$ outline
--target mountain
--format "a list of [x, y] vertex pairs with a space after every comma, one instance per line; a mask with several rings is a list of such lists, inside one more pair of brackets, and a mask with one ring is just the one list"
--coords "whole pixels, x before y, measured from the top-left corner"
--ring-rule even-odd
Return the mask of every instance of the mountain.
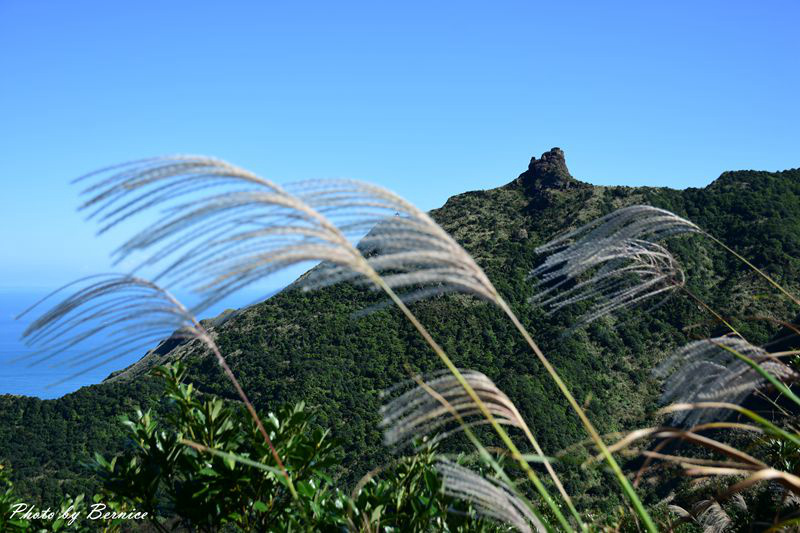
[[[660, 386], [650, 370], [675, 347], [698, 336], [724, 332], [690, 299], [678, 293], [662, 305], [634, 308], [565, 335], [583, 309], [579, 306], [549, 317], [527, 302], [533, 290], [527, 273], [541, 260], [533, 250], [557, 234], [625, 205], [648, 204], [665, 208], [689, 218], [792, 289], [797, 289], [800, 270], [800, 169], [777, 172], [747, 171], [726, 172], [705, 188], [678, 191], [664, 188], [594, 186], [571, 176], [562, 150], [555, 148], [531, 160], [527, 170], [506, 185], [491, 190], [466, 192], [452, 197], [431, 215], [475, 257], [548, 356], [602, 433], [652, 424]], [[257, 408], [263, 413], [283, 402], [304, 401], [318, 410], [320, 422], [343, 441], [342, 473], [347, 483], [388, 460], [390, 453], [382, 446], [378, 412], [382, 390], [409, 377], [406, 365], [423, 372], [440, 368], [435, 355], [397, 311], [391, 308], [365, 315], [359, 312], [383, 300], [381, 295], [360, 286], [340, 285], [308, 293], [293, 285], [265, 302], [217, 319], [210, 324], [223, 352]], [[125, 445], [117, 415], [131, 412], [135, 406], [160, 408], [160, 386], [145, 375], [151, 365], [179, 358], [190, 364], [192, 378], [200, 390], [233, 398], [235, 394], [214, 361], [195, 345], [168, 340], [141, 361], [103, 383], [51, 401], [0, 395], [0, 458], [11, 462], [20, 490], [46, 503], [65, 493], [93, 489], [85, 464], [96, 450], [108, 456]], [[463, 295], [447, 295], [413, 304], [412, 309], [459, 366], [481, 370], [515, 401], [548, 454], [585, 439], [579, 422], [507, 319], [494, 306]], [[667, 242], [684, 267], [691, 291], [733, 322], [752, 342], [766, 342], [781, 326], [770, 319], [794, 318], [796, 311], [787, 300], [721, 248], [702, 236], [683, 236]], [[602, 472], [577, 474], [570, 481], [589, 497], [606, 494]]]

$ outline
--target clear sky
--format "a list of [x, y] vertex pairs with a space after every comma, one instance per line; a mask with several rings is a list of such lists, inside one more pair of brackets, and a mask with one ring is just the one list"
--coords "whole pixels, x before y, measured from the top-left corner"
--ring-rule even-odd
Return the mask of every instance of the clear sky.
[[746, 168], [774, 170], [800, 166], [800, 38], [800, 1], [585, 2], [203, 2], [117, 2], [0, 0], [0, 287], [56, 286], [79, 275], [107, 270], [107, 255], [116, 240], [93, 238], [94, 228], [76, 214], [77, 192], [68, 180], [104, 165], [165, 153], [198, 153], [222, 157], [280, 182], [320, 177], [349, 177], [377, 182], [395, 190], [425, 209], [439, 206], [453, 193], [502, 185], [524, 170], [530, 157], [557, 145], [564, 149], [573, 176], [594, 183], [682, 187], [706, 185], [724, 170]]

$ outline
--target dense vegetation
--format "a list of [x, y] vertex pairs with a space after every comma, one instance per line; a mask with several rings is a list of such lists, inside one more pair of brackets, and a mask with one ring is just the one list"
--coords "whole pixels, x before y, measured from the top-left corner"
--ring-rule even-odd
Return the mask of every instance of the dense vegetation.
[[[566, 336], [562, 334], [582, 310], [578, 308], [548, 317], [527, 303], [531, 290], [527, 274], [538, 261], [533, 249], [557, 233], [627, 204], [648, 203], [687, 216], [790, 287], [797, 279], [800, 242], [800, 171], [726, 173], [707, 188], [682, 191], [592, 186], [572, 180], [556, 151], [552, 157], [532, 162], [528, 171], [503, 188], [457, 195], [432, 214], [477, 259], [545, 351], [602, 432], [618, 431], [647, 424], [655, 410], [660, 383], [648, 372], [669, 350], [693, 337], [718, 334], [721, 330], [689, 300], [676, 298], [647, 313], [627, 311]], [[354, 314], [380, 299], [376, 294], [347, 284], [307, 294], [294, 287], [217, 325], [218, 345], [259, 410], [267, 411], [277, 405], [302, 401], [316, 409], [318, 423], [344, 442], [345, 450], [338, 473], [345, 483], [352, 483], [367, 471], [390, 460], [377, 425], [380, 391], [409, 375], [405, 365], [424, 372], [439, 367], [434, 354], [397, 312], [389, 309], [365, 316]], [[51, 401], [4, 396], [0, 400], [0, 453], [13, 465], [19, 491], [41, 500], [58, 499], [63, 492], [93, 491], [95, 480], [83, 466], [95, 451], [122, 450], [125, 439], [113, 416], [131, 411], [132, 405], [156, 405], [160, 388], [143, 376], [146, 370], [160, 360], [182, 357], [200, 391], [233, 398], [233, 392], [214, 360], [192, 346], [183, 345], [165, 354], [155, 355], [111, 382]], [[459, 366], [481, 370], [515, 401], [550, 454], [585, 438], [576, 418], [497, 308], [462, 296], [444, 296], [414, 305], [413, 310]], [[735, 326], [754, 342], [766, 342], [780, 327], [765, 318], [794, 316], [790, 305], [778, 297], [762, 298], [769, 286], [742, 265], [696, 236], [670, 242], [688, 272], [690, 289], [734, 321]], [[565, 478], [571, 493], [582, 495], [583, 504], [613, 507], [603, 469]]]
[[[138, 409], [120, 421], [132, 446], [120, 455], [108, 459], [98, 452], [89, 468], [101, 481], [93, 496], [67, 497], [55, 507], [55, 518], [28, 518], [16, 507], [23, 502], [0, 464], [0, 531], [123, 531], [136, 530], [159, 531], [180, 530], [210, 532], [223, 531], [340, 531], [344, 528], [401, 528], [405, 531], [429, 531], [432, 526], [441, 531], [499, 532], [508, 530], [477, 515], [469, 505], [443, 494], [441, 477], [436, 473], [437, 446], [421, 443], [419, 452], [402, 457], [364, 479], [356, 491], [343, 491], [331, 477], [331, 468], [341, 457], [341, 448], [326, 430], [311, 427], [313, 413], [302, 403], [283, 407], [265, 417], [265, 425], [290, 474], [296, 497], [291, 494], [255, 424], [240, 404], [209, 395], [199, 395], [192, 385], [184, 382], [186, 368], [180, 363], [152, 369], [164, 389], [168, 407], [163, 414]], [[96, 519], [91, 502], [103, 506], [103, 511], [134, 518]]]

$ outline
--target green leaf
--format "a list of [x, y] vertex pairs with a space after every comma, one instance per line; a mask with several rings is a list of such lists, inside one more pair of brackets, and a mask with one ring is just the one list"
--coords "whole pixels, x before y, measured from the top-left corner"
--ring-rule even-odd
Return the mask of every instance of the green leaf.
[[382, 505], [378, 505], [373, 511], [371, 515], [371, 522], [373, 523], [377, 523], [380, 518], [381, 517], [384, 506]]
[[[280, 469], [263, 464], [245, 457], [240, 456], [235, 454], [211, 448], [204, 447], [203, 451], [227, 460], [233, 461], [265, 471], [273, 473], [283, 477], [283, 473]], [[188, 446], [196, 445], [197, 444], [185, 439], [181, 439], [181, 443]]]

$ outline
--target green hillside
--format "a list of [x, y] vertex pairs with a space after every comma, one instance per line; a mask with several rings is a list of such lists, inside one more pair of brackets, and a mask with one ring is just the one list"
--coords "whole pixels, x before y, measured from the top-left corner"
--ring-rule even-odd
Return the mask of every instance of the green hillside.
[[[534, 249], [557, 234], [622, 206], [643, 203], [665, 208], [694, 221], [790, 288], [797, 288], [800, 254], [800, 169], [777, 172], [744, 171], [726, 172], [706, 188], [679, 191], [659, 188], [601, 187], [578, 181], [569, 174], [562, 151], [556, 148], [531, 161], [528, 170], [506, 185], [492, 190], [467, 192], [451, 198], [432, 214], [476, 259], [520, 317], [579, 400], [586, 400], [589, 415], [602, 433], [651, 424], [660, 386], [649, 371], [673, 348], [696, 335], [722, 332], [690, 301], [677, 295], [662, 306], [630, 309], [565, 336], [581, 309], [572, 309], [549, 317], [526, 302], [533, 290], [526, 274], [538, 263]], [[214, 328], [220, 347], [257, 408], [264, 412], [282, 403], [302, 400], [319, 411], [318, 420], [344, 442], [343, 479], [349, 482], [388, 459], [391, 453], [382, 446], [379, 422], [380, 391], [409, 376], [405, 364], [422, 371], [440, 368], [435, 355], [398, 312], [390, 308], [364, 316], [357, 313], [383, 298], [377, 293], [349, 285], [340, 285], [309, 293], [293, 286], [266, 301], [218, 322]], [[190, 377], [201, 390], [233, 398], [235, 394], [214, 360], [191, 345], [168, 346], [106, 382], [51, 401], [0, 395], [0, 458], [11, 463], [20, 491], [49, 502], [62, 494], [92, 488], [84, 465], [96, 449], [108, 456], [125, 445], [116, 415], [130, 412], [134, 405], [156, 405], [161, 395], [158, 386], [145, 376], [148, 367], [168, 359], [181, 358], [190, 365]], [[514, 400], [549, 454], [585, 438], [577, 418], [506, 318], [493, 306], [462, 295], [448, 295], [413, 304], [413, 310], [459, 366], [482, 370]], [[751, 271], [702, 236], [673, 238], [669, 243], [686, 270], [689, 288], [727, 317], [753, 342], [765, 342], [779, 327], [763, 317], [791, 318], [798, 311]], [[586, 496], [608, 493], [600, 471], [594, 475], [571, 478]]]

